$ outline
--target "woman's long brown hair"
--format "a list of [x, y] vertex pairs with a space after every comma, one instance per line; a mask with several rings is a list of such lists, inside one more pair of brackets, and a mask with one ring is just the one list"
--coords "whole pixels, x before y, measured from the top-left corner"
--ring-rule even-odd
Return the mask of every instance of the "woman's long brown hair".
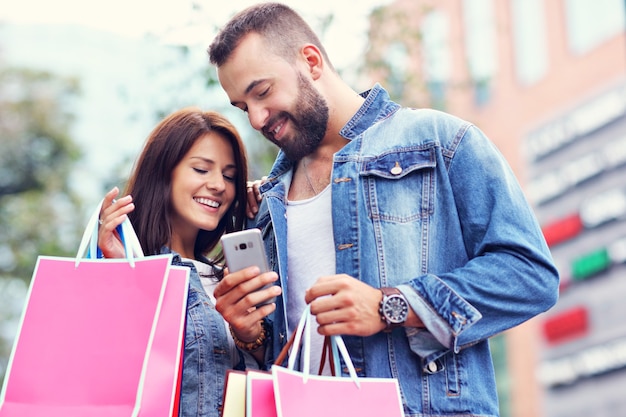
[[243, 143], [235, 127], [224, 117], [217, 112], [205, 111], [195, 108], [184, 108], [169, 115], [156, 126], [147, 139], [126, 186], [125, 194], [131, 194], [136, 208], [129, 215], [145, 254], [150, 255], [159, 254], [162, 247], [170, 241], [171, 233], [171, 182], [172, 172], [197, 139], [211, 132], [218, 132], [229, 141], [232, 147], [237, 170], [235, 199], [214, 231], [200, 230], [195, 242], [194, 255], [196, 259], [212, 255], [212, 261], [220, 264], [223, 260], [223, 252], [213, 250], [218, 246], [220, 238], [224, 233], [242, 229], [245, 220], [246, 198], [247, 158]]

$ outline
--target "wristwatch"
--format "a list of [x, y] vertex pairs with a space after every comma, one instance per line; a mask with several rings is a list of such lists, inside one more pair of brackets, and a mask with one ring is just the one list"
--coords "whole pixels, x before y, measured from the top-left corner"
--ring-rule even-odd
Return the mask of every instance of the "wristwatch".
[[408, 303], [405, 297], [397, 288], [387, 287], [380, 288], [383, 295], [383, 297], [380, 303], [379, 311], [381, 319], [386, 325], [385, 332], [389, 332], [398, 327], [401, 327], [407, 319], [408, 315]]

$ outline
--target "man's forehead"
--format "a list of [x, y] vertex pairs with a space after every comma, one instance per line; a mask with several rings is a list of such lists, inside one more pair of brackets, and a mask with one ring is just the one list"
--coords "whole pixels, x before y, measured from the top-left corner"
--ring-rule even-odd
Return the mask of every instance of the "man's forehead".
[[238, 95], [244, 95], [248, 91], [251, 84], [260, 77], [260, 73], [253, 59], [246, 59], [242, 61], [235, 59], [226, 62], [221, 66], [217, 68], [217, 76], [220, 83], [230, 96], [231, 94]]
[[287, 70], [292, 69], [292, 65], [276, 54], [266, 53], [260, 53], [255, 49], [252, 53], [244, 48], [236, 50], [223, 65], [217, 68], [217, 73], [218, 79], [225, 90], [231, 90], [233, 94], [246, 94], [255, 85], [264, 80], [268, 80], [285, 76]]

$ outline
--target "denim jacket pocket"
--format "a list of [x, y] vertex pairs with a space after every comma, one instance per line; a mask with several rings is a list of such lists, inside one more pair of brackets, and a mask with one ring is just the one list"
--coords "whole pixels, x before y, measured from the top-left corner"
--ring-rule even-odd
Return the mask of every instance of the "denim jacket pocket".
[[368, 213], [371, 219], [396, 223], [406, 223], [418, 221], [432, 214], [433, 207], [436, 159], [434, 146], [426, 148], [401, 148], [364, 161], [360, 172], [365, 190]]

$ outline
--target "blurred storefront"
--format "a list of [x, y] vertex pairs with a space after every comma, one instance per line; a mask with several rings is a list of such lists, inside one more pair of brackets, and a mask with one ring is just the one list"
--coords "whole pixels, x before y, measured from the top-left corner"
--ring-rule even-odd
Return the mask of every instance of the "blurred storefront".
[[539, 383], [546, 389], [545, 416], [576, 417], [580, 416], [609, 417], [626, 414], [626, 396], [622, 395], [626, 382], [626, 321], [622, 320], [626, 312], [626, 170], [626, 84], [619, 84], [587, 100], [528, 135], [525, 142], [530, 157], [533, 175], [527, 186], [543, 225], [543, 230], [561, 274], [561, 292], [559, 304], [543, 319], [540, 338], [541, 357], [538, 372]]
[[474, 122], [495, 142], [515, 171], [533, 205], [562, 277], [561, 298], [554, 309], [492, 340], [503, 417], [626, 416], [626, 338], [626, 230], [626, 2], [619, 0], [399, 0], [371, 14], [370, 49], [366, 55], [368, 79], [382, 82], [401, 104], [418, 107], [436, 107]]

